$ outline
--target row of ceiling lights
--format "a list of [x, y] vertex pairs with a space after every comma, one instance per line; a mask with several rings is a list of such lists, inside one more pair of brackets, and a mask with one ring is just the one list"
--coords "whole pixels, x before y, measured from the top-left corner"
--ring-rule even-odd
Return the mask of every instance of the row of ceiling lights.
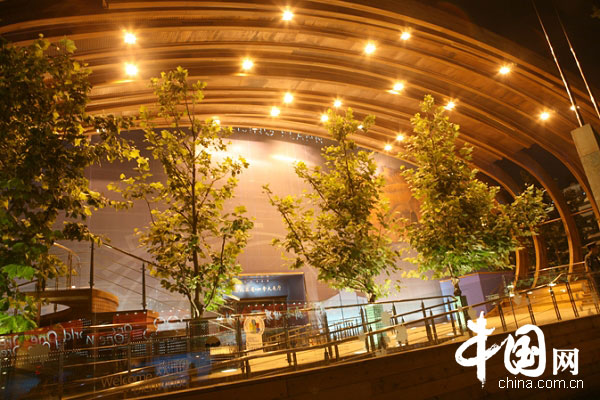
[[[127, 76], [134, 77], [138, 75], [139, 71], [137, 65], [130, 63], [125, 63], [125, 72]], [[125, 32], [124, 37], [124, 42], [129, 45], [133, 45], [137, 43], [137, 38], [133, 32]], [[254, 61], [249, 58], [242, 59], [241, 69], [246, 72], [250, 71], [254, 66]], [[388, 92], [392, 94], [399, 94], [405, 87], [404, 82], [397, 81]], [[375, 53], [377, 47], [375, 42], [368, 42], [364, 48], [365, 55], [371, 55]], [[286, 22], [291, 22], [294, 16], [292, 10], [287, 9], [282, 12], [282, 20]], [[295, 98], [292, 93], [288, 92], [284, 94], [283, 101], [284, 104], [291, 104]], [[512, 71], [511, 65], [503, 65], [498, 70], [499, 74], [506, 75]], [[549, 111], [544, 111], [539, 114], [539, 119], [546, 122], [551, 116]], [[411, 37], [411, 33], [407, 31], [400, 32], [400, 39], [407, 42]], [[270, 111], [271, 117], [278, 117], [281, 112], [279, 107], [273, 106]], [[452, 110], [456, 105], [456, 100], [449, 100], [444, 107], [447, 110]], [[337, 108], [341, 107], [342, 103], [341, 99], [335, 99], [332, 107]], [[325, 123], [329, 120], [327, 114], [321, 114], [321, 122]], [[393, 147], [391, 144], [387, 144], [383, 147], [385, 151], [391, 151]], [[405, 137], [401, 132], [396, 138], [397, 141], [403, 141]], [[575, 108], [571, 106], [573, 112]]]

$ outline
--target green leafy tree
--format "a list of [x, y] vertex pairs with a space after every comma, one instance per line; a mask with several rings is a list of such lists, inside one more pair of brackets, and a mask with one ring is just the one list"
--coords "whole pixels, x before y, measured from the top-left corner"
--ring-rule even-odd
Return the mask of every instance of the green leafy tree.
[[[180, 67], [151, 80], [151, 86], [158, 99], [158, 117], [173, 127], [158, 131], [153, 122], [154, 115], [144, 109], [140, 110], [145, 142], [152, 158], [159, 163], [166, 177], [166, 182], [153, 180], [153, 175], [148, 162], [140, 161], [133, 177], [121, 176], [124, 196], [129, 199], [141, 199], [146, 202], [150, 211], [151, 221], [147, 229], [140, 231], [140, 242], [157, 261], [150, 269], [154, 275], [161, 278], [161, 284], [170, 291], [182, 294], [190, 301], [193, 317], [201, 316], [206, 309], [212, 309], [223, 303], [223, 295], [231, 292], [242, 267], [236, 260], [246, 245], [253, 223], [245, 215], [245, 207], [239, 206], [226, 213], [226, 202], [232, 198], [238, 182], [236, 177], [249, 165], [243, 158], [233, 159], [226, 155], [227, 145], [222, 139], [231, 133], [231, 129], [222, 127], [216, 120], [201, 121], [195, 117], [195, 107], [202, 101], [205, 84], [201, 81], [190, 85], [187, 81], [188, 71]], [[220, 161], [218, 155], [224, 155]]]
[[[291, 196], [281, 197], [274, 195], [268, 186], [264, 186], [264, 190], [283, 218], [288, 233], [283, 240], [275, 239], [273, 243], [294, 254], [289, 267], [297, 269], [309, 264], [318, 270], [318, 279], [337, 289], [352, 289], [367, 294], [371, 303], [386, 292], [386, 285], [379, 285], [374, 281], [377, 276], [397, 270], [396, 262], [400, 253], [391, 246], [396, 224], [389, 212], [388, 203], [381, 197], [385, 182], [383, 176], [377, 173], [377, 166], [370, 152], [359, 150], [349, 136], [358, 132], [361, 122], [354, 120], [352, 110], [349, 109], [344, 116], [329, 111], [329, 120], [327, 127], [331, 136], [338, 143], [321, 149], [325, 163], [324, 168], [317, 166], [310, 168], [303, 162], [295, 163], [295, 173], [312, 189], [297, 197]], [[374, 122], [374, 117], [367, 117], [362, 123], [364, 132]]]
[[[25, 281], [37, 280], [37, 289], [42, 291], [47, 280], [61, 276], [68, 272], [67, 267], [57, 258], [49, 254], [49, 249], [57, 240], [100, 240], [88, 231], [84, 221], [94, 209], [108, 205], [122, 206], [91, 190], [84, 173], [86, 167], [102, 161], [111, 161], [124, 155], [130, 158], [135, 156], [131, 147], [119, 138], [119, 129], [128, 128], [130, 121], [111, 117], [88, 116], [85, 111], [91, 86], [88, 77], [90, 70], [71, 57], [76, 48], [72, 41], [65, 39], [54, 45], [41, 38], [26, 47], [13, 46], [0, 38], [0, 295], [0, 333], [24, 331], [35, 326], [36, 301], [19, 290], [18, 284]], [[89, 140], [91, 132], [97, 135], [93, 142]], [[56, 223], [59, 216], [64, 220], [63, 224]], [[53, 56], [49, 55], [51, 45]]]
[[436, 107], [432, 96], [427, 95], [421, 105], [422, 114], [418, 113], [410, 120], [415, 134], [406, 138], [403, 157], [414, 160], [415, 169], [404, 169], [403, 173], [412, 191], [414, 197], [420, 201], [420, 216], [418, 221], [405, 225], [405, 233], [412, 247], [418, 254], [412, 261], [418, 265], [418, 272], [423, 278], [427, 272], [433, 272], [433, 278], [450, 276], [459, 295], [458, 277], [477, 270], [509, 267], [509, 254], [519, 248], [521, 239], [535, 233], [538, 226], [547, 216], [548, 208], [543, 201], [543, 192], [530, 185], [508, 205], [499, 204], [495, 199], [499, 188], [489, 186], [476, 178], [477, 170], [470, 165], [472, 147], [464, 146], [457, 150], [455, 143], [459, 134], [459, 126], [450, 122], [443, 107]]

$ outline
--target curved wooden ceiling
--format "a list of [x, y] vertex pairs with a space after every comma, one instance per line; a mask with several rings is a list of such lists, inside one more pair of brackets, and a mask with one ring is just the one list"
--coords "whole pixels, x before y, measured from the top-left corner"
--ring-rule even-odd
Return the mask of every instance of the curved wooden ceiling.
[[[218, 115], [224, 125], [281, 129], [322, 136], [328, 135], [318, 119], [337, 97], [360, 117], [370, 114], [376, 115], [376, 125], [368, 133], [355, 138], [362, 146], [379, 151], [388, 143], [399, 146], [395, 139], [399, 131], [410, 131], [410, 119], [425, 94], [430, 93], [441, 103], [453, 99], [458, 106], [450, 112], [452, 121], [461, 125], [461, 139], [475, 146], [474, 164], [506, 188], [516, 188], [507, 173], [494, 163], [505, 158], [531, 173], [548, 189], [559, 209], [562, 198], [552, 179], [552, 170], [526, 154], [526, 149], [537, 144], [561, 162], [589, 194], [589, 188], [570, 133], [578, 125], [561, 82], [552, 63], [502, 38], [471, 24], [415, 2], [311, 0], [290, 3], [295, 18], [289, 22], [281, 20], [285, 5], [266, 1], [103, 1], [104, 6], [79, 15], [33, 19], [0, 27], [0, 33], [9, 40], [24, 44], [43, 33], [47, 38], [58, 39], [65, 35], [74, 40], [78, 48], [76, 56], [88, 62], [93, 71], [90, 111], [129, 114], [154, 101], [147, 84], [149, 78], [179, 65], [188, 69], [192, 78], [207, 81], [205, 100], [199, 112], [203, 118]], [[598, 122], [583, 91], [574, 89], [585, 120]], [[124, 62], [136, 62], [141, 73], [135, 80], [128, 80], [124, 73]], [[136, 45], [126, 45], [122, 39], [125, 29], [134, 32], [137, 37]], [[242, 74], [241, 63], [246, 56], [254, 60], [254, 69]], [[288, 106], [282, 104], [283, 94], [288, 91], [295, 95], [294, 103]], [[405, 89], [399, 94], [389, 93], [396, 81], [404, 81]], [[369, 41], [378, 46], [372, 55], [365, 55], [364, 48]], [[498, 68], [507, 64], [512, 65], [512, 73], [501, 75]], [[269, 117], [272, 105], [282, 108], [278, 118]], [[546, 122], [539, 121], [539, 113], [549, 111], [552, 117]], [[413, 35], [408, 41], [400, 40], [400, 33], [407, 30]]]

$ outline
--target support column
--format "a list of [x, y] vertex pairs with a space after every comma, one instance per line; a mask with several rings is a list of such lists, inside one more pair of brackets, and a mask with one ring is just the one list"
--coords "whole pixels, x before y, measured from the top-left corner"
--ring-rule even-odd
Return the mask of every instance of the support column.
[[[587, 124], [583, 126], [575, 129], [571, 133], [573, 139], [591, 189], [591, 193], [586, 193], [592, 206], [600, 207], [599, 201], [600, 197], [600, 139], [594, 130], [591, 125]], [[600, 226], [600, 219], [598, 223]]]

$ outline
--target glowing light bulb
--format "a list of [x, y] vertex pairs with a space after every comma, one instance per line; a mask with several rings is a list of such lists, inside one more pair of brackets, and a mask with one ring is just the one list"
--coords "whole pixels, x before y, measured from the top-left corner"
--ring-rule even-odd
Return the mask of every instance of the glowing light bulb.
[[361, 123], [359, 126], [358, 124], [358, 129], [361, 130], [363, 129], [363, 125]]
[[273, 106], [271, 109], [270, 114], [272, 117], [276, 117], [280, 115], [280, 109], [277, 107]]
[[333, 106], [336, 108], [338, 108], [342, 106], [342, 101], [338, 99], [334, 100]]
[[125, 71], [126, 75], [131, 76], [135, 76], [137, 75], [139, 71], [137, 66], [134, 64], [130, 63], [126, 63], [125, 66]]
[[374, 53], [376, 49], [376, 47], [374, 43], [370, 42], [365, 46], [364, 52], [369, 55]]
[[405, 31], [401, 33], [400, 38], [400, 39], [405, 41], [411, 38], [411, 34], [409, 32]]
[[322, 114], [320, 118], [321, 122], [325, 123], [326, 122], [330, 119], [329, 118], [327, 114]]
[[511, 68], [508, 66], [503, 66], [499, 69], [499, 73], [503, 75], [505, 75], [511, 72]]
[[452, 110], [454, 107], [455, 109], [456, 103], [453, 101], [448, 101], [448, 102], [444, 108], [447, 110]]
[[283, 98], [283, 101], [285, 104], [289, 104], [293, 102], [294, 98], [294, 96], [289, 92], [285, 93], [285, 94]]
[[543, 112], [539, 115], [539, 118], [543, 121], [545, 121], [549, 119], [550, 117], [550, 113], [545, 111]]
[[124, 36], [124, 42], [127, 44], [135, 44], [137, 39], [135, 35], [136, 34], [134, 34], [130, 32], [126, 32]]
[[218, 116], [213, 116], [212, 119], [214, 124], [216, 125], [220, 125], [221, 123], [221, 122]]
[[390, 151], [392, 150], [392, 146], [391, 144], [387, 144], [384, 146], [384, 150], [386, 151]]
[[254, 64], [254, 62], [250, 59], [246, 58], [248, 59], [244, 59], [242, 63], [242, 69], [246, 71], [247, 71], [253, 68]]
[[396, 141], [401, 142], [405, 140], [405, 138], [404, 134], [400, 133], [396, 136]]
[[290, 21], [292, 20], [294, 15], [293, 12], [288, 9], [283, 12], [282, 19], [284, 21]]
[[393, 92], [399, 92], [403, 90], [404, 88], [404, 84], [401, 82], [396, 82], [393, 87]]

